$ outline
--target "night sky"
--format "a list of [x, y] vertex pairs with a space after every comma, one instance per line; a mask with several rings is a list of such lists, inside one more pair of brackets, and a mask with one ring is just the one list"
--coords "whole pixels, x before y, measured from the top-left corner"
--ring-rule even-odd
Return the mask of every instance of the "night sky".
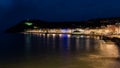
[[29, 19], [38, 19], [50, 21], [79, 21], [91, 19], [95, 18], [110, 17], [116, 17], [114, 16], [120, 17], [120, 0], [0, 0], [0, 26], [1, 30], [8, 28], [16, 24], [22, 20]]

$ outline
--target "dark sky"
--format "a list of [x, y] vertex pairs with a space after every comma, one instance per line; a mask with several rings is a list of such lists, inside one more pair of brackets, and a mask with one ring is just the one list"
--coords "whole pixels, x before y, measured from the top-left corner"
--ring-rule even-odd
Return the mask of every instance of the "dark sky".
[[38, 19], [50, 21], [77, 21], [86, 20], [94, 18], [111, 17], [120, 16], [120, 0], [0, 0], [0, 25], [1, 29], [0, 30], [11, 27], [13, 25], [14, 25], [22, 20], [29, 19]]

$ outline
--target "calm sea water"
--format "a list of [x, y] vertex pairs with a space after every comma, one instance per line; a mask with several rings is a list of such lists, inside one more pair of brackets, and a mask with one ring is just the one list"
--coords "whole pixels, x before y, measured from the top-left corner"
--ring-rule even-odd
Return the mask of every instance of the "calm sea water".
[[76, 35], [72, 35], [62, 34], [57, 35], [53, 34], [44, 35], [36, 34], [1, 34], [0, 39], [0, 68], [120, 68], [119, 51], [119, 47], [113, 43], [111, 42], [105, 42], [97, 37], [88, 37]]

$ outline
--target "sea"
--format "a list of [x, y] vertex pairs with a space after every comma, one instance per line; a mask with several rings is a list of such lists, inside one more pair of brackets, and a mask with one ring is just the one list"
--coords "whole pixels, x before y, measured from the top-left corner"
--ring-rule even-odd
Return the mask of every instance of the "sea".
[[109, 41], [105, 41], [101, 39], [103, 38], [92, 36], [77, 35], [63, 34], [49, 34], [31, 33], [1, 33], [0, 36], [0, 68], [120, 68], [120, 50], [119, 46], [115, 44], [116, 43]]

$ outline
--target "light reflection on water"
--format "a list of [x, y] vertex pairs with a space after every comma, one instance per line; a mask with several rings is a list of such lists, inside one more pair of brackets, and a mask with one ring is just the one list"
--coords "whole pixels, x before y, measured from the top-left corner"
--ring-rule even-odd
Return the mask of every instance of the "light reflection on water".
[[[22, 50], [19, 51], [18, 54], [24, 49], [23, 56], [22, 54], [21, 57], [18, 58], [18, 57], [13, 58], [14, 62], [9, 60], [7, 61], [3, 64], [2, 63], [1, 67], [11, 68], [9, 67], [16, 68], [120, 68], [119, 55], [119, 47], [113, 43], [111, 42], [105, 42], [98, 37], [94, 37], [74, 35], [60, 34], [41, 34], [35, 33], [37, 34], [27, 34], [23, 35], [24, 37], [25, 38], [18, 40], [20, 41], [24, 41], [23, 46], [24, 44], [24, 48], [22, 46]], [[13, 40], [16, 42], [17, 42], [17, 40]], [[21, 49], [20, 47], [17, 49]]]
[[100, 44], [100, 54], [103, 56], [107, 57], [111, 57], [118, 58], [119, 56], [119, 51], [117, 45], [116, 46], [113, 42], [109, 42], [105, 43], [104, 42]]

